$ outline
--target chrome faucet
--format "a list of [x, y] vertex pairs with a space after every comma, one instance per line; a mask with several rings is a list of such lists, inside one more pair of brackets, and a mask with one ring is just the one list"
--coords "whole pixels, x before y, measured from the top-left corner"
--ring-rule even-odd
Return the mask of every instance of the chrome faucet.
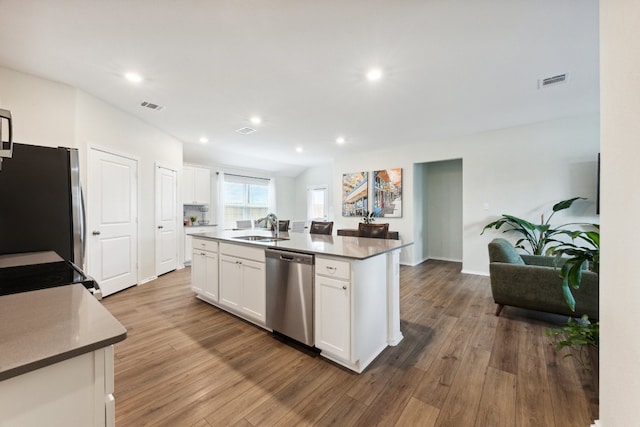
[[255, 222], [259, 222], [266, 221], [270, 224], [274, 231], [274, 237], [278, 238], [279, 236], [279, 221], [277, 217], [274, 213], [270, 213], [265, 216], [265, 217], [260, 219]]

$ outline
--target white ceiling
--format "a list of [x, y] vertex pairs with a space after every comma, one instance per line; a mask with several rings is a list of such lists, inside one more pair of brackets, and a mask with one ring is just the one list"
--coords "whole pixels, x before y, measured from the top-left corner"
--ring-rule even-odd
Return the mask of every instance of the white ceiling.
[[[432, 141], [453, 136], [599, 111], [598, 0], [313, 0], [0, 0], [0, 65], [75, 86], [163, 130], [184, 142], [184, 161], [242, 166], [293, 176], [309, 166], [330, 162], [335, 157], [371, 148]], [[569, 83], [538, 90], [538, 79], [569, 72]], [[371, 65], [384, 69], [384, 79], [372, 85], [363, 75]], [[135, 86], [121, 77], [126, 71], [136, 71], [146, 77], [144, 82]], [[154, 111], [138, 106], [141, 100], [166, 106], [163, 111]], [[234, 131], [248, 125], [258, 131], [244, 136]], [[263, 124], [254, 126], [248, 120], [254, 113], [263, 117]], [[334, 141], [343, 135], [348, 141], [340, 147]], [[206, 146], [198, 142], [201, 135], [210, 138]]]

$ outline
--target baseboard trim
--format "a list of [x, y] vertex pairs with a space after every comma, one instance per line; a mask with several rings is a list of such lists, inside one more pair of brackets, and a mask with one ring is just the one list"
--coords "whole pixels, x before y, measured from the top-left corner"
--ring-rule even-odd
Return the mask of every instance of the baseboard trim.
[[401, 265], [404, 265], [414, 267], [425, 262], [431, 258], [428, 257], [413, 263], [406, 263], [400, 262]]
[[440, 257], [429, 257], [426, 259], [434, 260], [450, 262], [455, 262], [462, 263], [462, 260], [460, 259], [456, 259]]
[[475, 275], [488, 277], [489, 275], [489, 273], [488, 272], [472, 271], [463, 269], [461, 272], [461, 273]]
[[138, 285], [142, 285], [149, 282], [154, 280], [158, 278], [157, 276], [151, 276], [147, 278], [140, 281]]

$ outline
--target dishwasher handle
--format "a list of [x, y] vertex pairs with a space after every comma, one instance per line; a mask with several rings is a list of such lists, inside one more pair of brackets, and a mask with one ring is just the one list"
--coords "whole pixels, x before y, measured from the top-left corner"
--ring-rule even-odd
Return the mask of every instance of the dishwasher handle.
[[314, 263], [314, 258], [313, 254], [293, 252], [289, 251], [285, 251], [273, 249], [265, 249], [265, 257], [268, 259], [274, 259], [285, 262], [289, 262], [293, 263], [313, 265]]

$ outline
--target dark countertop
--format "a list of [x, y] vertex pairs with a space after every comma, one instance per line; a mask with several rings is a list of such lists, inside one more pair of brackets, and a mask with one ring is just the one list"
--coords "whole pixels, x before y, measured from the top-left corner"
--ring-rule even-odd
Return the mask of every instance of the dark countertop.
[[260, 229], [246, 229], [233, 231], [228, 230], [209, 233], [192, 234], [193, 238], [204, 238], [224, 242], [259, 247], [279, 249], [300, 252], [362, 260], [411, 245], [414, 242], [404, 243], [399, 240], [354, 237], [311, 234], [307, 232], [298, 233], [290, 232], [281, 232], [280, 237], [288, 239], [274, 242], [268, 241], [249, 241], [238, 239], [237, 237], [254, 235], [259, 236], [273, 236], [273, 232]]
[[126, 338], [126, 330], [96, 298], [80, 284], [63, 286], [3, 296], [0, 297], [0, 381], [13, 377], [120, 342]]

